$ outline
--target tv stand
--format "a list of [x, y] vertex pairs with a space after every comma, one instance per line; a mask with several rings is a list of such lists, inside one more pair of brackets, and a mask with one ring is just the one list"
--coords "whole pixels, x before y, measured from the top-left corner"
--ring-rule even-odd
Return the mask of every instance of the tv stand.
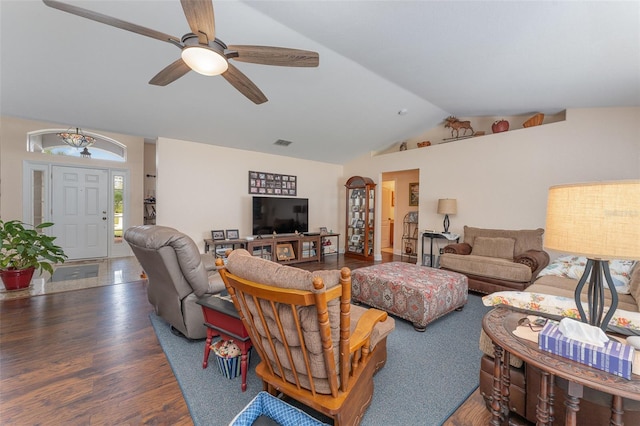
[[260, 239], [255, 239], [251, 241], [247, 241], [247, 249], [250, 254], [283, 264], [290, 264], [313, 261], [320, 262], [322, 255], [321, 235], [312, 235], [294, 234], [292, 235], [262, 235]]

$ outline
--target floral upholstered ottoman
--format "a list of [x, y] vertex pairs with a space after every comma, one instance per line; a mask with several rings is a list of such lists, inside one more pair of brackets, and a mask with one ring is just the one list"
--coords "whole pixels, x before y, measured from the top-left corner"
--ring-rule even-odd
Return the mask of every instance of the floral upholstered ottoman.
[[426, 325], [449, 312], [463, 308], [467, 301], [468, 293], [468, 281], [466, 276], [455, 272], [442, 270], [403, 262], [391, 262], [352, 270], [352, 300], [380, 309], [412, 322], [414, 327], [418, 331], [425, 331]]

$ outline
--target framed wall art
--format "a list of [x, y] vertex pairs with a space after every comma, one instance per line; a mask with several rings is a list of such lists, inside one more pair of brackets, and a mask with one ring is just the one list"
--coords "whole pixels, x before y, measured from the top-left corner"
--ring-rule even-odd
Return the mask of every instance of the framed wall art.
[[415, 182], [417, 183], [409, 183], [409, 206], [418, 206], [419, 204], [419, 183]]
[[285, 175], [265, 172], [249, 171], [249, 194], [274, 195], [278, 195], [297, 196], [297, 177], [292, 175]]

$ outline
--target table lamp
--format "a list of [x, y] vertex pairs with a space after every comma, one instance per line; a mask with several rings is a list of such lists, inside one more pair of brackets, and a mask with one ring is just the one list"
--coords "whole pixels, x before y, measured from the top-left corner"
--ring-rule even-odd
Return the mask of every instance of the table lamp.
[[[605, 330], [618, 305], [618, 296], [610, 275], [609, 260], [640, 260], [640, 180], [630, 180], [553, 186], [549, 189], [544, 247], [548, 249], [588, 257], [583, 275], [576, 286], [574, 297], [582, 321]], [[588, 316], [584, 311], [580, 295], [589, 278], [588, 295]], [[606, 282], [611, 294], [611, 304], [606, 315], [603, 319], [605, 303], [604, 292]]]
[[448, 214], [457, 214], [457, 199], [446, 199], [439, 199], [438, 201], [437, 214], [444, 214], [445, 216], [443, 224], [444, 226], [444, 232], [442, 233], [448, 234], [449, 222]]

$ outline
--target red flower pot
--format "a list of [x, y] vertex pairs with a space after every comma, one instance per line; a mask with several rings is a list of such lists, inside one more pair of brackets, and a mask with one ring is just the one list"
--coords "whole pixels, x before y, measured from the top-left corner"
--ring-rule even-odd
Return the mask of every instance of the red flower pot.
[[509, 122], [505, 120], [498, 120], [500, 121], [495, 121], [492, 126], [492, 132], [495, 133], [504, 132], [509, 130]]
[[23, 289], [29, 287], [32, 278], [35, 270], [35, 267], [24, 269], [8, 269], [0, 271], [0, 276], [3, 282], [5, 287], [7, 291], [18, 290]]

